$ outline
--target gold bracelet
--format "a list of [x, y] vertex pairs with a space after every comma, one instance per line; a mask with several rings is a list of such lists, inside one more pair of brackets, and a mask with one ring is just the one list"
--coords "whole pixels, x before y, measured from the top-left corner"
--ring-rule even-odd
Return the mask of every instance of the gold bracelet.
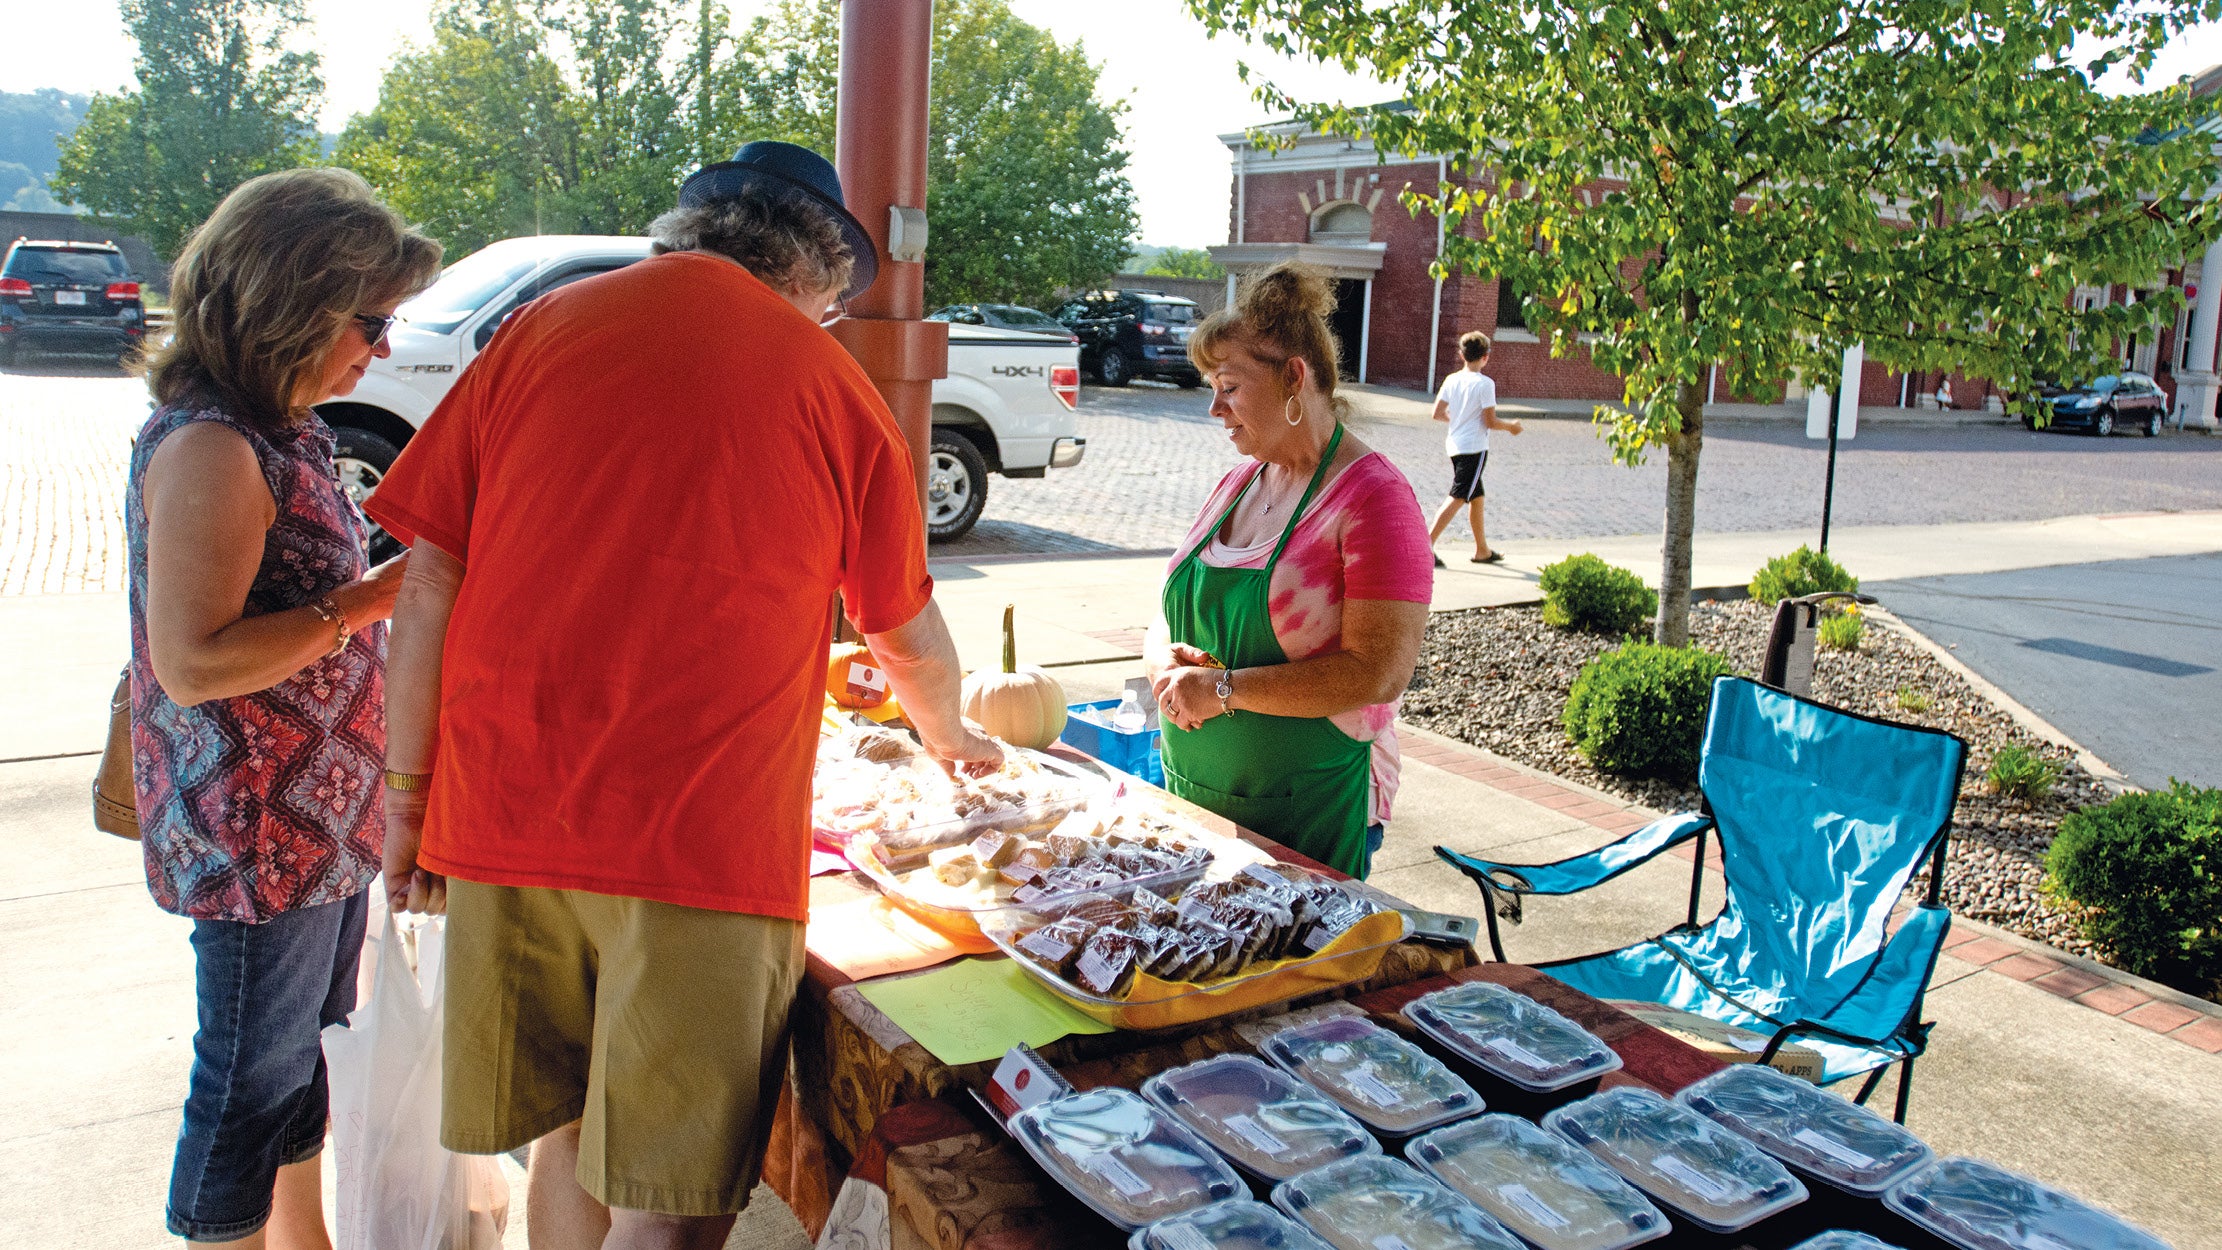
[[337, 628], [335, 644], [327, 656], [336, 656], [345, 650], [353, 632], [345, 615], [330, 595], [325, 595], [310, 606], [324, 622], [336, 624]]
[[427, 788], [432, 775], [428, 773], [405, 773], [386, 770], [384, 774], [384, 784], [387, 789], [396, 791], [411, 792], [421, 791]]

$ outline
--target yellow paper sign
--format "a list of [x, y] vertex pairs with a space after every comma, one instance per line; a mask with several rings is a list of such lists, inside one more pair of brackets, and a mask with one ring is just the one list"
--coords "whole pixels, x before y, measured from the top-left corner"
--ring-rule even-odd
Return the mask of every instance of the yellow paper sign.
[[1112, 1031], [1110, 1026], [1091, 1019], [1041, 987], [1008, 958], [969, 958], [913, 976], [881, 978], [857, 986], [865, 998], [945, 1064], [958, 1065], [996, 1059], [1018, 1044], [1041, 1046], [1070, 1034], [1100, 1034]]

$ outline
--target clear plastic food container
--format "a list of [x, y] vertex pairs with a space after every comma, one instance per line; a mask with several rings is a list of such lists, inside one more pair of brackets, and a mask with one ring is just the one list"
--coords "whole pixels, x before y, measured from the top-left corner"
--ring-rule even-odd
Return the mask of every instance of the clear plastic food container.
[[1910, 1131], [1857, 1104], [1772, 1068], [1756, 1064], [1736, 1064], [1683, 1089], [1674, 1100], [1733, 1131], [1798, 1170], [1836, 1188], [1865, 1197], [1875, 1197], [1930, 1159], [1931, 1149]]
[[[1018, 949], [1017, 939], [1055, 917], [1046, 911], [1011, 906], [980, 915], [980, 933], [1039, 982], [1088, 1017], [1122, 1030], [1141, 1031], [1184, 1025], [1340, 987], [1375, 974], [1389, 949], [1410, 935], [1410, 923], [1400, 910], [1381, 910], [1366, 916], [1314, 955], [1248, 964], [1242, 972], [1203, 982], [1167, 981], [1143, 973], [1135, 977], [1123, 996], [1098, 995], [1072, 983]], [[1080, 911], [1101, 894], [1061, 897], [1055, 905], [1060, 911]], [[1298, 871], [1276, 865], [1283, 874]]]
[[881, 728], [821, 738], [813, 775], [813, 830], [819, 841], [844, 849], [859, 835], [872, 834], [898, 867], [911, 867], [932, 849], [967, 842], [984, 832], [1046, 832], [1066, 816], [1093, 801], [1109, 799], [1111, 787], [1092, 772], [1042, 752], [1007, 746], [1004, 768], [985, 778], [954, 779], [921, 753], [905, 733]]
[[1241, 1168], [1265, 1180], [1277, 1182], [1352, 1155], [1379, 1152], [1375, 1139], [1356, 1121], [1316, 1091], [1269, 1064], [1249, 1055], [1224, 1055], [1160, 1073], [1142, 1085], [1143, 1095], [1172, 1114]]
[[1328, 1095], [1355, 1117], [1377, 1131], [1392, 1136], [1412, 1135], [1484, 1109], [1483, 1099], [1467, 1083], [1422, 1049], [1363, 1018], [1341, 1015], [1284, 1030], [1267, 1039], [1260, 1049], [1274, 1063]]
[[2166, 1243], [2115, 1216], [2050, 1187], [1982, 1161], [1957, 1157], [1942, 1159], [1908, 1177], [1884, 1194], [1885, 1204], [1917, 1226], [1960, 1250], [2168, 1250]]
[[1304, 1226], [1271, 1206], [1247, 1199], [1234, 1199], [1173, 1216], [1136, 1231], [1129, 1240], [1129, 1250], [1328, 1250]]
[[1487, 982], [1468, 982], [1420, 997], [1404, 1007], [1402, 1013], [1428, 1035], [1481, 1068], [1529, 1092], [1549, 1093], [1621, 1068], [1622, 1058], [1592, 1033], [1556, 1011], [1510, 989]]
[[1406, 1156], [1441, 1182], [1471, 1200], [1540, 1250], [1623, 1250], [1667, 1235], [1671, 1223], [1650, 1201], [1592, 1155], [1525, 1120], [1507, 1114], [1488, 1114], [1430, 1132], [1407, 1145]]
[[1793, 1246], [1790, 1250], [1900, 1250], [1900, 1248], [1863, 1232], [1847, 1230], [1828, 1230], [1809, 1238]]
[[1339, 1250], [1524, 1250], [1519, 1240], [1482, 1209], [1402, 1161], [1375, 1155], [1354, 1157], [1281, 1183], [1271, 1192], [1272, 1201]]
[[1092, 1209], [1121, 1228], [1131, 1230], [1176, 1213], [1231, 1198], [1244, 1191], [1244, 1185], [1229, 1165], [1174, 1119], [1131, 1091], [1106, 1087], [1057, 1098], [1022, 1110], [1010, 1121], [1010, 1131], [1043, 1169]]
[[1806, 1200], [1808, 1190], [1782, 1164], [1728, 1130], [1644, 1087], [1619, 1087], [1572, 1103], [1546, 1114], [1542, 1125], [1589, 1151], [1655, 1199], [1711, 1232], [1734, 1232]]

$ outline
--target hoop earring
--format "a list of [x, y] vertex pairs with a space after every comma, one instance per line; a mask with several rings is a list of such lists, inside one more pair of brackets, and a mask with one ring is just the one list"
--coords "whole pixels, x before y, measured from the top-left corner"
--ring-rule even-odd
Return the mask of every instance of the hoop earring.
[[1298, 404], [1298, 395], [1292, 394], [1284, 401], [1284, 419], [1291, 428], [1301, 425], [1303, 420], [1303, 415]]

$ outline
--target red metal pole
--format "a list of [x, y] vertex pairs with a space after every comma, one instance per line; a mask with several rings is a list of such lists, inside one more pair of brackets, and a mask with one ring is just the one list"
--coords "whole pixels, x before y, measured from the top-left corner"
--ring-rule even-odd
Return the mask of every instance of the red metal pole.
[[831, 330], [874, 380], [910, 444], [922, 502], [931, 432], [931, 384], [947, 372], [947, 324], [923, 321], [923, 264], [893, 259], [888, 251], [891, 207], [925, 210], [932, 0], [843, 0], [837, 115], [836, 164], [848, 206], [869, 232], [880, 252], [880, 270], [873, 286], [848, 303], [848, 317]]

